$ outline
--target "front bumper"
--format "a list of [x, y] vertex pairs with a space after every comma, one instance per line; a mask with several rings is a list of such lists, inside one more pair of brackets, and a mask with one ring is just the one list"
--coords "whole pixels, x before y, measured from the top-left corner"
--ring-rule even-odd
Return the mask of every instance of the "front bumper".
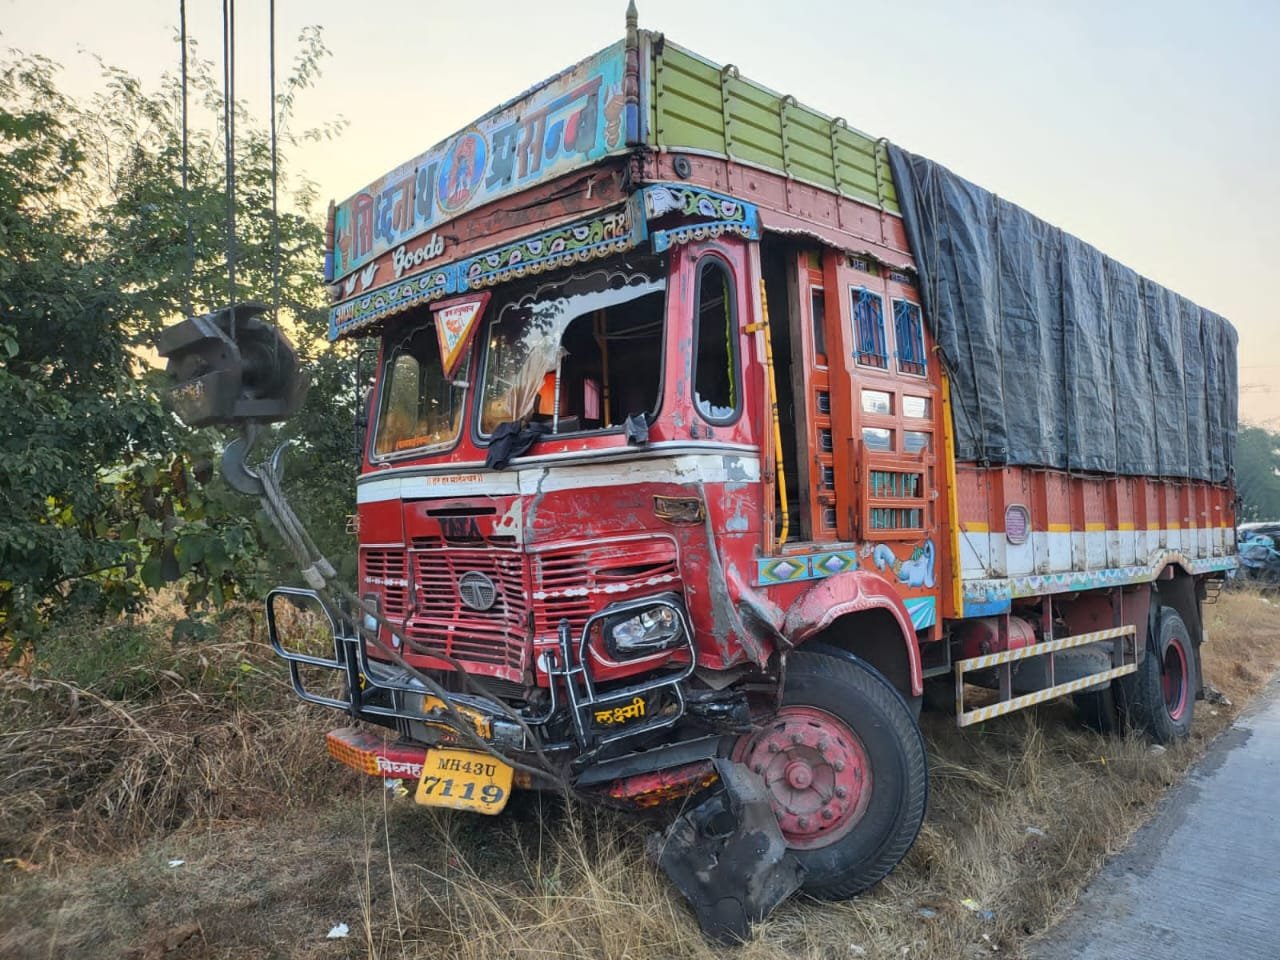
[[[303, 700], [342, 711], [353, 717], [389, 727], [429, 744], [458, 743], [460, 734], [453, 728], [454, 720], [441, 700], [431, 694], [424, 683], [402, 667], [369, 658], [364, 644], [349, 618], [331, 609], [313, 590], [279, 586], [268, 593], [266, 602], [268, 635], [274, 652], [289, 664], [291, 681], [295, 694]], [[485, 698], [464, 694], [451, 694], [449, 699], [454, 709], [468, 721], [477, 735], [499, 749], [519, 752], [529, 749], [523, 730], [500, 705]], [[325, 616], [332, 640], [332, 652], [321, 656], [288, 648], [282, 639], [277, 605], [281, 600], [296, 604], [303, 600], [318, 607]], [[308, 685], [305, 669], [320, 675], [337, 672], [342, 678], [340, 695], [320, 693]]]
[[[668, 594], [615, 604], [589, 619], [580, 637], [574, 639], [566, 620], [561, 625], [557, 648], [543, 652], [545, 668], [550, 678], [546, 704], [537, 711], [522, 710], [519, 715], [525, 726], [538, 733], [542, 752], [569, 750], [579, 755], [619, 742], [674, 726], [686, 712], [684, 684], [697, 666], [689, 621], [677, 596]], [[359, 631], [347, 616], [331, 608], [312, 590], [279, 586], [266, 595], [268, 636], [275, 653], [289, 664], [292, 687], [301, 699], [397, 730], [403, 737], [431, 745], [460, 743], [454, 716], [414, 673], [396, 664], [370, 659]], [[587, 637], [596, 621], [656, 604], [666, 605], [680, 617], [686, 640], [684, 663], [636, 683], [602, 690], [592, 679], [587, 656]], [[523, 727], [512, 718], [511, 709], [489, 698], [450, 692], [448, 703], [472, 725], [476, 734], [499, 750], [516, 753], [532, 751]], [[280, 603], [317, 605], [325, 616], [333, 646], [322, 655], [289, 648], [281, 638]], [[342, 676], [341, 692], [322, 693], [307, 684], [307, 676], [335, 672]], [[566, 727], [571, 733], [561, 740], [541, 735], [548, 726]]]
[[[421, 777], [427, 749], [419, 744], [391, 741], [376, 733], [352, 727], [344, 727], [329, 732], [326, 736], [326, 749], [333, 758], [358, 772], [388, 780], [418, 781]], [[533, 786], [533, 779], [527, 772], [516, 770], [513, 775], [514, 786], [527, 789]]]

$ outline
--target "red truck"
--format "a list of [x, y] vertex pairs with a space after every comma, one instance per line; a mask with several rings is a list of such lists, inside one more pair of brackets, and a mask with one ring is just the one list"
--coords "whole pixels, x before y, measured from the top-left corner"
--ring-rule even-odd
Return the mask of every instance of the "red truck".
[[[810, 895], [848, 898], [885, 877], [913, 844], [925, 812], [928, 770], [917, 718], [926, 693], [966, 726], [1069, 693], [1100, 724], [1130, 722], [1164, 742], [1185, 735], [1201, 692], [1202, 605], [1234, 562], [1235, 333], [1228, 323], [939, 166], [819, 113], [638, 27], [630, 10], [625, 38], [513, 99], [330, 209], [326, 263], [333, 339], [366, 338], [380, 347], [357, 491], [360, 612], [335, 611], [333, 656], [305, 655], [280, 635], [280, 603], [309, 593], [282, 587], [268, 598], [273, 642], [293, 666], [296, 692], [359, 720], [327, 736], [334, 757], [367, 774], [410, 781], [418, 802], [498, 814], [514, 788], [564, 783], [580, 794], [647, 809], [713, 790], [730, 762], [753, 775]], [[351, 678], [342, 697], [318, 693], [313, 674], [329, 667]]]

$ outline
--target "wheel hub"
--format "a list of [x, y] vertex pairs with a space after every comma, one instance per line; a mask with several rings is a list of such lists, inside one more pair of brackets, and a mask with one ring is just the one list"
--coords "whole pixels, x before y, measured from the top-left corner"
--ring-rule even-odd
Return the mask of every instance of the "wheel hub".
[[812, 784], [813, 772], [808, 763], [796, 759], [787, 765], [785, 772], [788, 784], [792, 789], [799, 790], [807, 789]]
[[805, 706], [785, 706], [764, 729], [740, 742], [734, 756], [764, 780], [785, 839], [792, 848], [811, 849], [826, 846], [846, 834], [863, 817], [872, 792], [870, 761], [860, 740], [844, 722], [822, 710]]
[[1181, 718], [1186, 709], [1188, 692], [1188, 665], [1184, 650], [1179, 639], [1175, 637], [1167, 645], [1163, 659], [1161, 679], [1164, 702], [1170, 718], [1176, 721]]

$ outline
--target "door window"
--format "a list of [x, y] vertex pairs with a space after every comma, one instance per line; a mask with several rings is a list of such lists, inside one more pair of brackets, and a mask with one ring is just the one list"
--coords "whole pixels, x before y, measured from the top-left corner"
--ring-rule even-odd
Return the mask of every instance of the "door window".
[[737, 418], [739, 406], [738, 361], [735, 302], [731, 275], [723, 262], [715, 257], [707, 257], [699, 264], [697, 276], [695, 335], [697, 348], [694, 374], [695, 404], [702, 417], [713, 423], [729, 423]]
[[906, 300], [897, 299], [893, 301], [895, 333], [899, 371], [922, 376], [926, 374], [926, 361], [921, 310], [918, 305]]
[[851, 288], [853, 325], [855, 336], [855, 352], [857, 363], [887, 370], [888, 361], [882, 297], [864, 288]]

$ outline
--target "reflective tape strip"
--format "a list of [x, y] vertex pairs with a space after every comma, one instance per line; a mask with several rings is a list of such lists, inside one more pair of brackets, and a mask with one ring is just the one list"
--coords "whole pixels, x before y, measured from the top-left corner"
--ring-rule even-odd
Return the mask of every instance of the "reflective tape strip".
[[957, 675], [983, 668], [1101, 641], [1136, 634], [1136, 629], [1132, 624], [1073, 636], [996, 653], [962, 660], [954, 663], [954, 669]]
[[1136, 672], [1137, 665], [1131, 663], [1096, 674], [1058, 685], [1033, 693], [1020, 696], [1012, 699], [957, 715], [957, 724], [961, 727], [978, 723], [1066, 694], [1071, 693], [1108, 681], [1113, 678]]

